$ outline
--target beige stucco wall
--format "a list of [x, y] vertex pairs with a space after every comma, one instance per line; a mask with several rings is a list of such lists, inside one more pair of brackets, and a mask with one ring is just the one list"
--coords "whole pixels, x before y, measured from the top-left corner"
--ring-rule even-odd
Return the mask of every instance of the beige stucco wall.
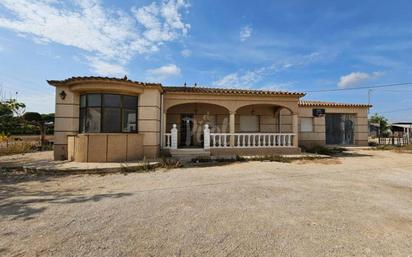
[[[78, 134], [79, 126], [79, 94], [71, 91], [68, 86], [60, 86], [55, 89], [56, 94], [55, 97], [55, 113], [54, 136], [54, 160], [63, 160], [67, 159], [67, 136], [72, 135]], [[61, 99], [59, 95], [63, 90], [66, 94], [65, 99]]]
[[154, 88], [149, 88], [144, 90], [142, 94], [139, 95], [138, 108], [138, 128], [139, 134], [143, 134], [143, 153], [145, 157], [150, 158], [155, 158], [158, 156], [160, 149], [160, 138], [161, 106], [161, 93], [158, 89]]
[[249, 105], [240, 108], [236, 111], [235, 122], [236, 128], [236, 132], [240, 132], [240, 116], [245, 115], [257, 115], [259, 118], [259, 132], [268, 133], [292, 133], [292, 113], [287, 109], [278, 106], [270, 105]]
[[[56, 86], [55, 126], [54, 145], [54, 156], [55, 160], [63, 160], [68, 159], [68, 136], [79, 134], [79, 124], [80, 94], [87, 93], [108, 93], [134, 95], [138, 96], [138, 131], [136, 134], [140, 135], [142, 142], [134, 147], [142, 149], [142, 156], [149, 158], [156, 158], [160, 150], [160, 116], [161, 89], [156, 87], [148, 87], [132, 85], [123, 85], [126, 83], [115, 83], [97, 82], [91, 83], [85, 82], [84, 84], [78, 83], [72, 85]], [[99, 145], [106, 145], [96, 136], [91, 140], [98, 140], [92, 144], [100, 149]], [[118, 151], [123, 152], [128, 149], [124, 145], [122, 149], [112, 148]], [[64, 90], [66, 95], [65, 99], [61, 99], [59, 95]], [[111, 133], [100, 133], [104, 137]], [[121, 140], [117, 137], [113, 137], [113, 140]], [[81, 144], [83, 139], [79, 139], [79, 144]], [[131, 146], [135, 142], [131, 140]], [[94, 156], [89, 159], [94, 159]], [[108, 159], [110, 159], [110, 153]]]
[[299, 107], [299, 118], [305, 117], [313, 119], [313, 132], [300, 132], [300, 118], [299, 121], [299, 145], [309, 147], [313, 145], [326, 145], [326, 138], [325, 117], [313, 117], [312, 110], [318, 108], [325, 109], [325, 113], [328, 113], [355, 114], [355, 120], [354, 135], [355, 145], [362, 146], [368, 146], [368, 108], [346, 107], [333, 107], [316, 106], [312, 107]]
[[130, 134], [124, 133], [91, 133], [87, 134], [79, 134], [75, 136], [68, 136], [68, 160], [80, 162], [111, 162], [132, 161], [136, 161], [142, 159], [144, 155], [143, 152], [143, 135], [131, 133]]

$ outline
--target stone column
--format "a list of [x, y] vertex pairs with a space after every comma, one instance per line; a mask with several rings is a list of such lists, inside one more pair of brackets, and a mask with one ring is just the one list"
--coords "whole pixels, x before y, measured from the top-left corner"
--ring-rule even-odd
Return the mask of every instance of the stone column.
[[298, 116], [297, 114], [293, 114], [292, 117], [293, 135], [294, 133], [293, 142], [293, 147], [298, 147], [298, 138], [299, 134], [298, 125], [299, 127], [298, 122]]
[[166, 113], [163, 113], [162, 116], [162, 122], [161, 133], [160, 137], [161, 135], [161, 140], [160, 140], [162, 145], [160, 146], [164, 147], [166, 143], [165, 141], [165, 137], [164, 134], [166, 133], [167, 123], [166, 117], [167, 117]]
[[[230, 112], [229, 121], [229, 128], [230, 130], [228, 131], [232, 134], [236, 133], [235, 132], [235, 112]], [[235, 137], [234, 135], [230, 135], [230, 146], [233, 147], [235, 146]]]
[[69, 87], [65, 86], [57, 86], [55, 90], [55, 107], [54, 140], [54, 160], [68, 160], [68, 136], [75, 135], [79, 134], [79, 108], [80, 98], [79, 94], [71, 91]]

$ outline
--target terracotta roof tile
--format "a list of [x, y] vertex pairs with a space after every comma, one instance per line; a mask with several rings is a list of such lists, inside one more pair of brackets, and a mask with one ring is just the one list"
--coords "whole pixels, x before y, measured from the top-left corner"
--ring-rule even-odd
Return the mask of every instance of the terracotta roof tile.
[[166, 92], [196, 93], [207, 94], [228, 94], [251, 95], [285, 95], [304, 96], [305, 93], [296, 92], [278, 91], [260, 90], [240, 89], [213, 88], [207, 87], [189, 87], [183, 86], [179, 87], [175, 86], [163, 86], [159, 83], [148, 83], [133, 81], [126, 78], [128, 77], [122, 78], [109, 77], [91, 76], [85, 76], [81, 77], [73, 77], [63, 80], [48, 80], [47, 82], [51, 85], [62, 85], [74, 83], [78, 82], [95, 81], [103, 81], [126, 82], [139, 85], [150, 86], [159, 86]]
[[109, 77], [93, 76], [83, 76], [79, 77], [73, 77], [63, 80], [50, 80], [46, 81], [51, 85], [55, 85], [53, 86], [59, 85], [63, 85], [69, 83], [77, 82], [82, 81], [94, 81], [99, 80], [104, 81], [125, 82], [146, 86], [158, 86], [162, 87], [163, 86], [159, 83], [149, 83], [134, 81], [130, 80], [126, 77], [122, 78]]
[[316, 101], [300, 100], [299, 102], [299, 106], [316, 107], [316, 106], [327, 107], [361, 107], [368, 108], [372, 107], [372, 105], [364, 104], [360, 104], [344, 103], [330, 102]]
[[166, 93], [169, 92], [195, 93], [206, 94], [231, 94], [254, 95], [288, 95], [303, 96], [306, 94], [304, 93], [297, 92], [277, 91], [260, 90], [240, 89], [221, 88], [199, 87], [188, 87], [184, 86], [180, 87], [165, 86], [163, 87]]

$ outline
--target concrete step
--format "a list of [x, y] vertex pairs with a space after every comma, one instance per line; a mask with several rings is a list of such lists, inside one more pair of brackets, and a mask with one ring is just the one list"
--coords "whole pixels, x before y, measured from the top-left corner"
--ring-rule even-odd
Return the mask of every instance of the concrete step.
[[194, 148], [192, 149], [178, 149], [170, 150], [170, 155], [171, 153], [172, 157], [182, 160], [189, 160], [197, 158], [201, 158], [210, 157], [210, 152], [209, 150], [199, 149]]

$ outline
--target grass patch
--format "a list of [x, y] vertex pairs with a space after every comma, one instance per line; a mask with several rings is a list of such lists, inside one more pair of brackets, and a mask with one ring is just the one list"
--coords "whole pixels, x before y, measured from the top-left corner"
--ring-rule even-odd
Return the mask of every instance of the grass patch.
[[142, 161], [142, 165], [130, 167], [126, 166], [122, 166], [121, 168], [121, 172], [128, 173], [145, 173], [150, 172], [155, 170], [156, 166], [157, 165], [151, 165], [149, 161], [145, 158]]
[[184, 166], [184, 164], [180, 161], [176, 159], [168, 158], [164, 157], [160, 160], [160, 165], [158, 166], [162, 168], [169, 169], [180, 168]]
[[6, 146], [0, 147], [0, 156], [12, 155], [17, 154], [29, 153], [34, 152], [37, 150], [37, 147], [32, 144], [24, 142], [12, 142], [14, 143], [10, 143]]
[[249, 158], [248, 159], [248, 160], [255, 161], [267, 161], [274, 162], [291, 163], [292, 161], [292, 159], [277, 155], [267, 155], [263, 156], [256, 156]]
[[313, 146], [308, 148], [304, 148], [302, 149], [304, 152], [317, 154], [326, 155], [332, 156], [342, 154], [342, 153], [347, 150], [345, 148], [335, 147], [328, 147], [320, 145], [315, 145]]
[[374, 148], [372, 149], [377, 150], [383, 150], [381, 151], [390, 150], [394, 150], [396, 148], [400, 148], [395, 146], [389, 145], [379, 145]]
[[375, 150], [388, 151], [401, 152], [399, 153], [412, 151], [412, 144], [408, 144], [410, 145], [401, 146], [387, 145], [378, 145], [376, 148], [372, 148]]

